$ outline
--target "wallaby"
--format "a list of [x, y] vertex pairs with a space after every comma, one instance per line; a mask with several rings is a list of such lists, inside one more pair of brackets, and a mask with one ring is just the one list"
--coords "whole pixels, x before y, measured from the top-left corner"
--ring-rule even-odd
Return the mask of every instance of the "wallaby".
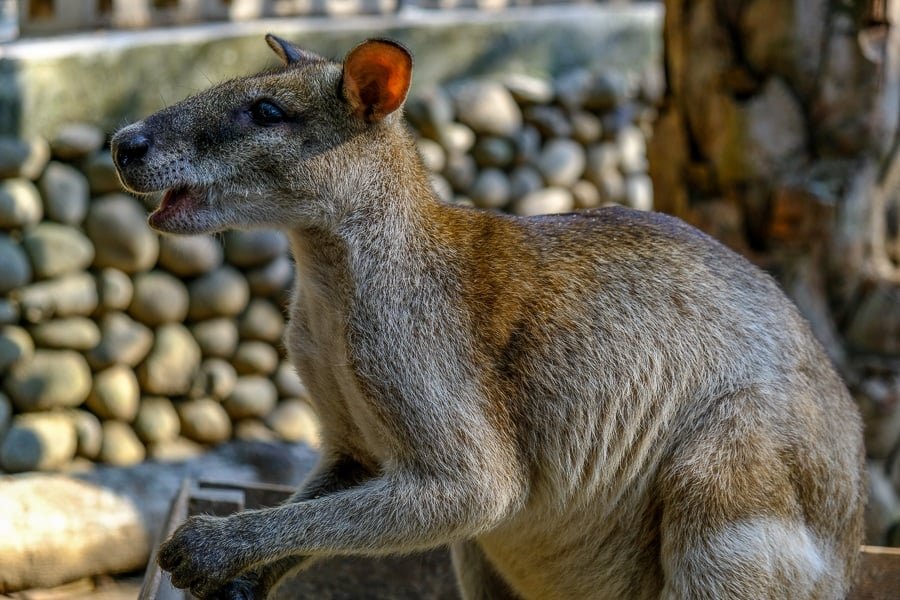
[[765, 599], [841, 598], [849, 591], [861, 537], [865, 487], [860, 419], [850, 396], [802, 318], [769, 276], [704, 234], [669, 216], [616, 208], [522, 219], [443, 203], [436, 197], [401, 114], [412, 74], [412, 55], [395, 41], [364, 41], [339, 64], [267, 35], [284, 68], [223, 83], [117, 132], [111, 145], [123, 185], [139, 194], [167, 190], [149, 223], [162, 233], [195, 234], [231, 228], [276, 227], [289, 233], [299, 281], [291, 306], [286, 350], [311, 392], [322, 427], [321, 463], [290, 502], [277, 508], [189, 518], [160, 548], [159, 562], [176, 584], [202, 598], [262, 597], [285, 571], [327, 555], [385, 555], [449, 545], [464, 598], [580, 599], [589, 598]]

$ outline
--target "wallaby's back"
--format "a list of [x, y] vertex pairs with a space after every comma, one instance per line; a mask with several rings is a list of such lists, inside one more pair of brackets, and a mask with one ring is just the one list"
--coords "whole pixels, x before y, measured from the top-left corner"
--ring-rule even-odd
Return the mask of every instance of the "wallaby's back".
[[[481, 360], [494, 371], [495, 395], [518, 427], [516, 435], [531, 474], [528, 510], [505, 527], [480, 539], [489, 559], [531, 597], [656, 597], [668, 570], [684, 568], [683, 546], [708, 545], [703, 570], [744, 552], [758, 564], [759, 572], [727, 576], [748, 597], [766, 597], [767, 578], [782, 579], [785, 598], [807, 587], [818, 597], [840, 597], [854, 567], [861, 535], [863, 466], [859, 419], [852, 400], [802, 318], [770, 277], [704, 234], [671, 217], [614, 207], [595, 211], [522, 220], [459, 210], [453, 228], [452, 254], [468, 247], [460, 262], [483, 267], [462, 277], [460, 299], [474, 316], [473, 337], [480, 338]], [[753, 556], [753, 542], [762, 536], [795, 556], [779, 565], [777, 554]], [[813, 566], [831, 574], [829, 583], [814, 581]], [[582, 587], [562, 587], [580, 578]], [[521, 555], [540, 553], [527, 562]], [[760, 596], [750, 592], [755, 580]]]

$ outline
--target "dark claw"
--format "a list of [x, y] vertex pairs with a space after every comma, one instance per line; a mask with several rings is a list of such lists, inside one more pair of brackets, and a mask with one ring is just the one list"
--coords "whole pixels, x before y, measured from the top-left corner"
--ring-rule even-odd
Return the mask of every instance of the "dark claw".
[[170, 571], [171, 581], [174, 586], [180, 589], [187, 589], [195, 587], [201, 579], [200, 574], [188, 571], [181, 573], [177, 571]]
[[167, 542], [160, 547], [157, 557], [157, 564], [164, 570], [170, 572], [176, 569], [181, 561], [180, 558], [180, 552]]
[[246, 578], [242, 577], [232, 581], [216, 590], [210, 594], [202, 597], [206, 600], [262, 600], [263, 596], [258, 593], [256, 582]]

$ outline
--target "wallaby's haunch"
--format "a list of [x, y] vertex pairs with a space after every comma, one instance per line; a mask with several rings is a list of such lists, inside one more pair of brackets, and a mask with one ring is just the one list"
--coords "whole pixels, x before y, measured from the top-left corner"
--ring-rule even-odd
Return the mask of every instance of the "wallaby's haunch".
[[224, 83], [119, 131], [112, 148], [123, 184], [138, 193], [168, 190], [149, 222], [161, 232], [191, 234], [240, 227], [277, 227], [289, 232], [299, 276], [286, 342], [291, 359], [309, 387], [322, 423], [322, 461], [288, 505], [224, 517], [192, 517], [162, 545], [158, 560], [176, 584], [203, 598], [261, 597], [291, 567], [327, 555], [404, 553], [449, 544], [465, 598], [610, 599], [666, 598], [757, 599], [842, 598], [849, 588], [861, 537], [864, 484], [860, 421], [848, 393], [800, 316], [769, 277], [710, 238], [673, 218], [618, 208], [526, 219], [446, 205], [437, 200], [400, 114], [410, 82], [413, 61], [405, 48], [383, 39], [364, 42], [338, 65], [271, 36], [267, 38], [285, 68]]

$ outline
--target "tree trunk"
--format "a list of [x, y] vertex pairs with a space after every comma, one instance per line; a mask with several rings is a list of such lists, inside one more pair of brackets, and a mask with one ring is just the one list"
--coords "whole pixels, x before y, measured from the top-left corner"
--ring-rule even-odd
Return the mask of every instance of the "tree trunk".
[[677, 215], [710, 232], [774, 272], [806, 314], [837, 365], [850, 377], [857, 355], [897, 358], [900, 329], [883, 330], [873, 339], [855, 319], [873, 294], [886, 297], [878, 305], [889, 305], [894, 317], [883, 325], [900, 326], [900, 308], [895, 291], [898, 282], [897, 205], [900, 176], [898, 120], [900, 116], [900, 0], [667, 0], [664, 32], [667, 93], [650, 150], [657, 208]]

